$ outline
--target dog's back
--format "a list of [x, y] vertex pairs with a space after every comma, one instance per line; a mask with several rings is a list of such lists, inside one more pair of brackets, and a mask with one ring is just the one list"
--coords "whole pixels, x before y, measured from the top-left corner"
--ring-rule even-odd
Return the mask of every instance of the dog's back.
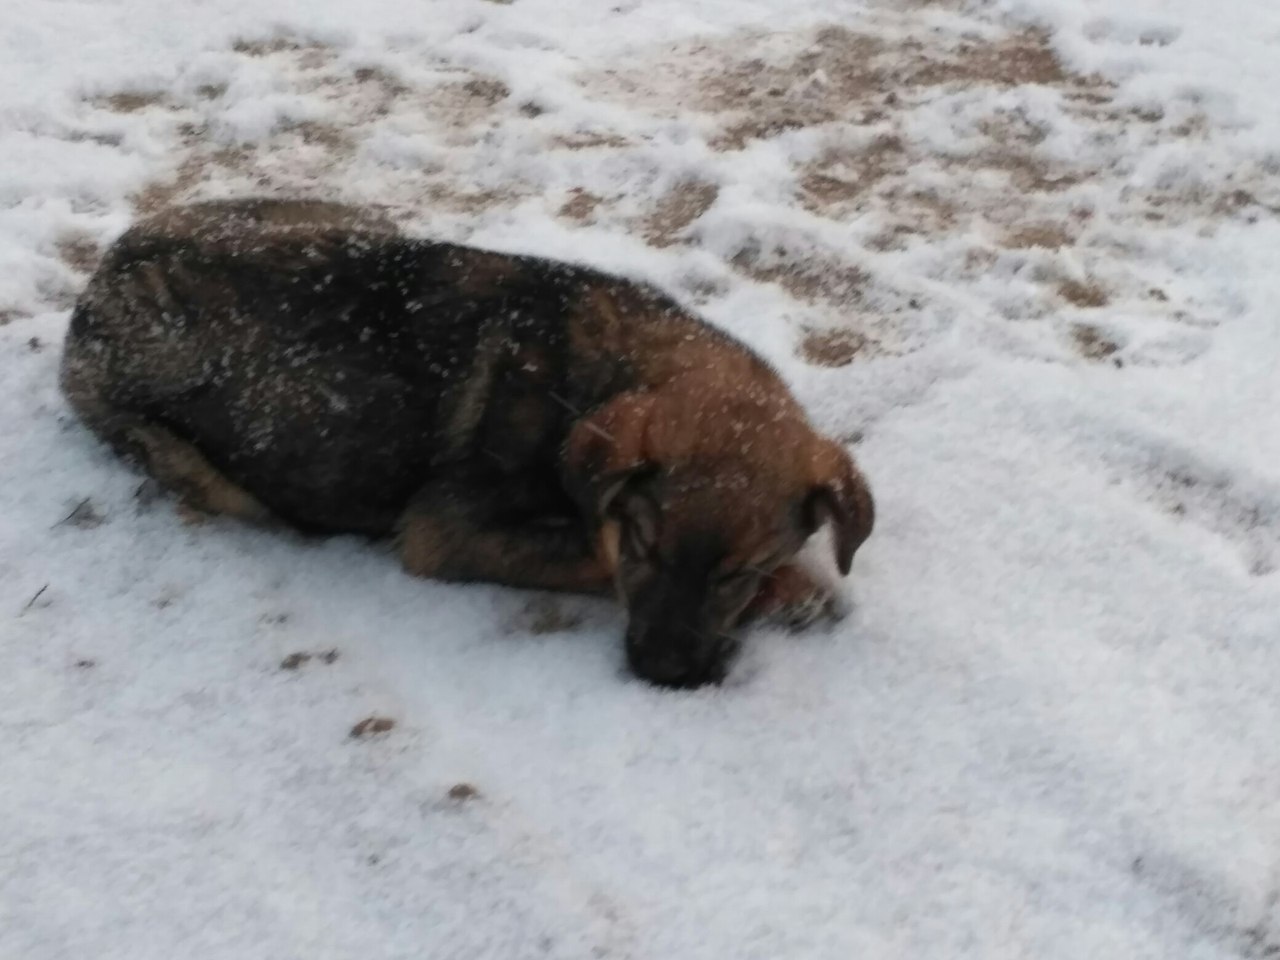
[[140, 419], [193, 444], [215, 469], [258, 499], [273, 513], [301, 528], [386, 534], [434, 463], [470, 457], [548, 488], [556, 479], [556, 458], [572, 418], [628, 384], [640, 368], [695, 354], [690, 329], [741, 360], [757, 363], [743, 348], [706, 327], [656, 292], [574, 265], [407, 238], [378, 214], [330, 203], [251, 200], [202, 204], [176, 209], [132, 227], [111, 249], [73, 314], [64, 360], [63, 388], [85, 421], [117, 447], [136, 454], [128, 439]]

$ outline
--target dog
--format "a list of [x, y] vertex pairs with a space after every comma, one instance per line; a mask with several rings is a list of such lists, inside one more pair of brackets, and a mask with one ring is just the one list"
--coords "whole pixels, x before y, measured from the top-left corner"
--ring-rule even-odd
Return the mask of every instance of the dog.
[[778, 374], [755, 353], [655, 289], [586, 267], [407, 237], [375, 210], [324, 202], [248, 199], [176, 207], [132, 226], [107, 253], [72, 314], [61, 369], [62, 391], [88, 427], [196, 510], [317, 532], [395, 536], [405, 569], [420, 577], [618, 595], [629, 612], [624, 644], [632, 671], [655, 684], [688, 688], [723, 679], [735, 650], [734, 629], [757, 615], [824, 604], [828, 594], [795, 563], [800, 547], [826, 524], [842, 576], [874, 526], [874, 504], [864, 477], [841, 445], [817, 433]]

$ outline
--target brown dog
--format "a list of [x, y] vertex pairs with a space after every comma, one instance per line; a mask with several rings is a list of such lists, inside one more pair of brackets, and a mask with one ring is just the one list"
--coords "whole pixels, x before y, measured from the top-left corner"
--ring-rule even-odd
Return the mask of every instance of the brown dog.
[[264, 522], [278, 519], [303, 529], [400, 536], [405, 568], [426, 577], [592, 592], [616, 588], [630, 612], [625, 644], [633, 670], [656, 683], [686, 686], [720, 678], [734, 648], [728, 633], [749, 614], [809, 601], [821, 590], [792, 565], [798, 549], [820, 526], [830, 522], [842, 574], [873, 527], [873, 502], [863, 479], [842, 447], [816, 433], [777, 373], [740, 343], [701, 322], [658, 291], [581, 267], [404, 237], [375, 213], [329, 203], [239, 200], [180, 208], [134, 226], [109, 252], [73, 314], [63, 362], [62, 387], [85, 423], [197, 508]]

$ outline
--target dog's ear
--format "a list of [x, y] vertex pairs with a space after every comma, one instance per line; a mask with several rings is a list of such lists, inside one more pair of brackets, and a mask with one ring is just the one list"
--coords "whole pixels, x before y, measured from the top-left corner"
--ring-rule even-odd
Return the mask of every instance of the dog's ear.
[[849, 573], [855, 551], [871, 534], [874, 524], [874, 502], [867, 483], [843, 447], [825, 438], [819, 438], [811, 457], [812, 486], [805, 497], [802, 512], [804, 526], [811, 534], [828, 522], [833, 525], [835, 557], [841, 576]]
[[629, 392], [619, 395], [603, 406], [578, 420], [569, 433], [561, 454], [562, 476], [567, 490], [583, 511], [602, 517], [609, 511], [625, 502], [624, 491], [655, 469], [648, 455], [646, 436], [655, 403], [653, 396], [647, 393]]

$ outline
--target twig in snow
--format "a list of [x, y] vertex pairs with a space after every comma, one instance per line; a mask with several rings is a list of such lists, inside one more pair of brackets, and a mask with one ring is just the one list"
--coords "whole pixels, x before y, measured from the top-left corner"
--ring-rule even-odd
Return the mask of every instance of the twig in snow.
[[85, 529], [91, 529], [101, 525], [105, 520], [97, 511], [92, 502], [91, 497], [86, 497], [78, 503], [68, 515], [53, 525], [53, 529], [69, 523], [75, 526]]
[[19, 615], [20, 616], [24, 615], [38, 600], [46, 591], [51, 584], [46, 583], [34, 594], [23, 608]]

